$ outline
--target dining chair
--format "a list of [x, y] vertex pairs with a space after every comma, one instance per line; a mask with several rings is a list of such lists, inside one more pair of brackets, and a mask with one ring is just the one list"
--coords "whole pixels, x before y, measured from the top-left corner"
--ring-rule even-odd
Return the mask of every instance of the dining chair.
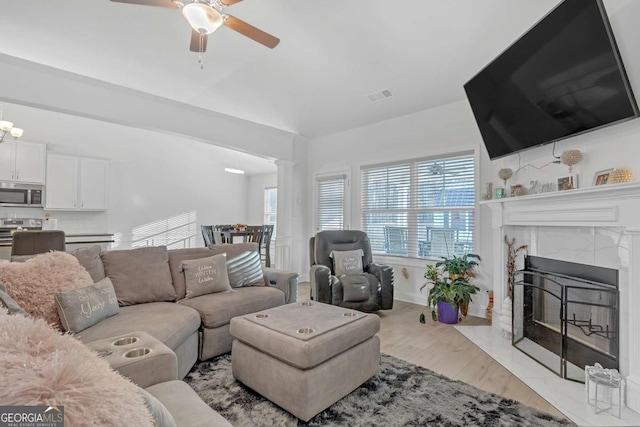
[[271, 267], [270, 248], [270, 244], [272, 236], [274, 229], [274, 225], [263, 225], [262, 235], [260, 243], [260, 248], [261, 258], [264, 262], [266, 267]]
[[219, 236], [219, 243], [215, 243], [217, 244], [228, 243], [234, 243], [230, 241], [227, 241], [227, 238], [220, 232], [224, 231], [233, 230], [234, 226], [230, 224], [216, 224], [218, 225], [213, 225], [214, 236], [216, 233], [214, 232], [220, 233]]
[[248, 234], [246, 237], [246, 242], [252, 242], [260, 244], [262, 236], [262, 226], [247, 226], [246, 230]]
[[59, 251], [66, 251], [66, 240], [64, 231], [60, 230], [44, 230], [42, 231], [17, 231], [13, 234], [12, 239], [11, 255], [33, 255], [48, 252], [52, 250]]
[[213, 227], [214, 226], [201, 225], [201, 230], [205, 246], [206, 248], [210, 245], [214, 244]]

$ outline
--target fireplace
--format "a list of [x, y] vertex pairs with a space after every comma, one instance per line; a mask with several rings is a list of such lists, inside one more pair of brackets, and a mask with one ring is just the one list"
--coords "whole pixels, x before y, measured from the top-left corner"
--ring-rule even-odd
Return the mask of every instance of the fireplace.
[[619, 369], [619, 309], [618, 270], [534, 256], [526, 256], [524, 262], [526, 267], [517, 273], [513, 299], [513, 345], [563, 378], [584, 382], [584, 366], [600, 363], [605, 368]]
[[[512, 301], [507, 298], [506, 257], [504, 237], [515, 238], [518, 244], [526, 244], [529, 255], [613, 269], [618, 271], [618, 284], [619, 298], [617, 324], [618, 360], [619, 370], [626, 380], [627, 406], [640, 413], [640, 326], [640, 310], [636, 309], [640, 298], [640, 221], [640, 183], [611, 185], [485, 201], [480, 202], [482, 220], [491, 219], [492, 232], [481, 239], [481, 254], [487, 254], [483, 266], [488, 267], [481, 274], [485, 274], [494, 292], [493, 318], [502, 320], [504, 307], [511, 306]], [[493, 325], [506, 335], [513, 333], [512, 326], [508, 330], [501, 326], [507, 323], [498, 321]], [[516, 262], [519, 267], [524, 266], [524, 260], [519, 257]], [[509, 325], [511, 326], [511, 309], [509, 309]]]

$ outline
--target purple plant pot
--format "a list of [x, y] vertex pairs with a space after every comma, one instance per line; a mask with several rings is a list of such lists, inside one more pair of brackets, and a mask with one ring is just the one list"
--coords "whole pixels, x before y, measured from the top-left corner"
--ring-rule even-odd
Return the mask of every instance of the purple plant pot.
[[454, 310], [449, 302], [437, 302], [438, 314], [438, 321], [442, 323], [449, 324], [458, 324], [458, 312], [459, 310], [457, 305]]

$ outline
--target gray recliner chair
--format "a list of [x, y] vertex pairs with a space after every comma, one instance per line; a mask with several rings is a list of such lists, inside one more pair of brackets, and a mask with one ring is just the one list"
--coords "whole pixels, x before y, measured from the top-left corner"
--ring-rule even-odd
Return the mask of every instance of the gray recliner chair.
[[320, 302], [367, 312], [390, 309], [393, 307], [393, 296], [394, 280], [392, 267], [373, 263], [370, 242], [366, 233], [362, 231], [350, 230], [330, 230], [320, 232], [310, 239], [310, 269], [311, 299]]

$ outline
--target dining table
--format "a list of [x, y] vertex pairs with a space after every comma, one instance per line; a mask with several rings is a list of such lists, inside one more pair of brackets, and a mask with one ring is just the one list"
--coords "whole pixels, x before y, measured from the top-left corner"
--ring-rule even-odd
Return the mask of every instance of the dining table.
[[235, 243], [236, 237], [242, 237], [242, 242], [246, 242], [248, 237], [252, 235], [251, 231], [243, 230], [224, 230], [220, 232], [223, 238], [223, 243]]

